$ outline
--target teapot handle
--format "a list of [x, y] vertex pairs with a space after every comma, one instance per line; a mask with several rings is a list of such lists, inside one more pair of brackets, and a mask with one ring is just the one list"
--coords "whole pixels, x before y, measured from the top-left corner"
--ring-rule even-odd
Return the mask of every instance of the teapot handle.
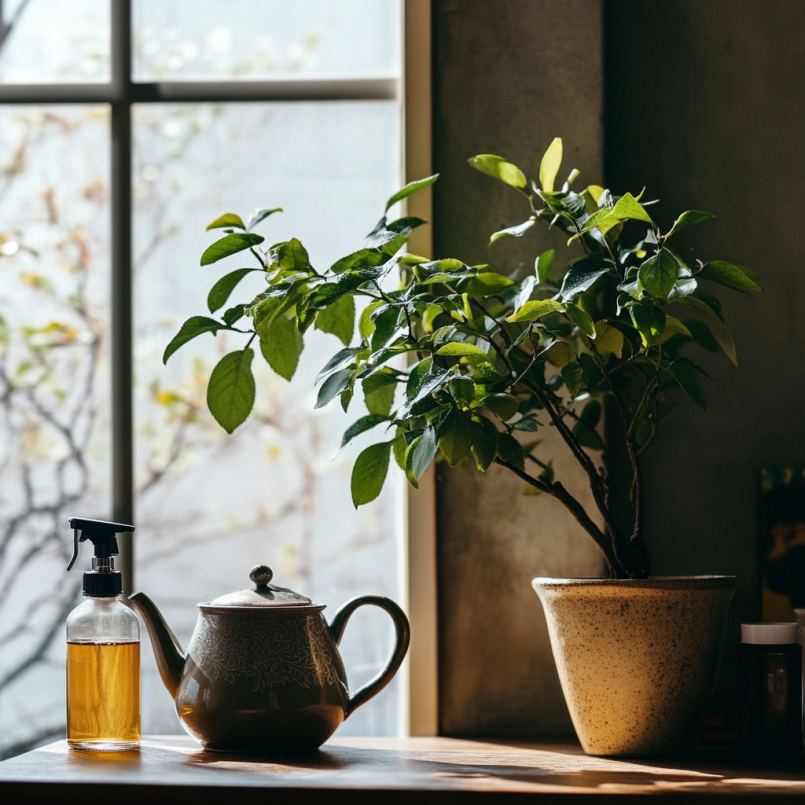
[[363, 595], [349, 600], [337, 611], [329, 625], [329, 630], [337, 646], [340, 642], [347, 622], [354, 611], [362, 605], [374, 605], [386, 611], [392, 618], [396, 632], [395, 644], [389, 661], [383, 670], [373, 679], [350, 696], [345, 713], [345, 719], [359, 707], [371, 699], [389, 683], [399, 668], [406, 654], [410, 640], [410, 626], [406, 615], [396, 603], [387, 597], [376, 595]]

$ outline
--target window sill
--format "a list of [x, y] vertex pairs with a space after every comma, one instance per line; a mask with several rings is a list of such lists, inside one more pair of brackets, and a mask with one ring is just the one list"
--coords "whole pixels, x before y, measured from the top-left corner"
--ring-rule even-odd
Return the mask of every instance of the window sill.
[[187, 736], [154, 736], [144, 741], [140, 752], [100, 755], [70, 752], [63, 740], [0, 763], [0, 799], [6, 803], [70, 802], [113, 801], [118, 805], [146, 802], [150, 805], [234, 801], [241, 805], [266, 801], [266, 788], [281, 796], [282, 805], [326, 803], [378, 803], [389, 805], [416, 800], [419, 805], [437, 801], [442, 805], [469, 799], [485, 803], [514, 800], [513, 794], [540, 794], [545, 802], [557, 802], [572, 794], [574, 803], [602, 793], [623, 802], [659, 794], [672, 803], [685, 796], [685, 802], [734, 797], [763, 803], [771, 798], [805, 798], [803, 764], [785, 769], [761, 770], [740, 766], [730, 753], [711, 750], [692, 759], [671, 761], [605, 759], [585, 756], [576, 744], [493, 740], [481, 741], [440, 738], [334, 738], [318, 752], [272, 756], [271, 760], [204, 752]]

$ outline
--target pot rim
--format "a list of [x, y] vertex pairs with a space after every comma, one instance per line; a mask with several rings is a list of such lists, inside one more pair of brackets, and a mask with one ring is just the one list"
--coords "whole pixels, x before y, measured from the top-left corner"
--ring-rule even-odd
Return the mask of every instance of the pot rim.
[[323, 611], [327, 606], [323, 604], [295, 605], [289, 605], [285, 606], [279, 605], [266, 606], [254, 605], [228, 605], [216, 606], [206, 602], [196, 603], [197, 608], [206, 613], [222, 614], [231, 613], [263, 613], [267, 614], [276, 613], [297, 613], [310, 614]]
[[616, 579], [589, 577], [567, 578], [539, 577], [532, 579], [532, 585], [544, 587], [591, 587], [595, 586], [612, 587], [618, 586], [638, 588], [665, 588], [683, 587], [692, 584], [697, 587], [703, 583], [709, 587], [736, 587], [738, 583], [738, 577], [733, 575], [692, 575], [690, 576], [653, 576], [646, 579]]

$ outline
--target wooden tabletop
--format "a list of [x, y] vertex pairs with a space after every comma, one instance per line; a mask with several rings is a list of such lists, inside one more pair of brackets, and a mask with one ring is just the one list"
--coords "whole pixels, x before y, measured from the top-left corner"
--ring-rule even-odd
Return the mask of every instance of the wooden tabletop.
[[99, 803], [154, 805], [201, 805], [209, 802], [245, 805], [258, 802], [279, 805], [339, 803], [383, 805], [470, 802], [491, 803], [522, 801], [524, 794], [540, 795], [540, 803], [588, 801], [592, 796], [609, 795], [609, 801], [637, 802], [659, 795], [672, 802], [683, 797], [685, 803], [740, 800], [766, 802], [773, 798], [805, 800], [805, 765], [784, 769], [752, 769], [740, 766], [728, 753], [703, 755], [684, 761], [622, 760], [588, 757], [576, 745], [509, 741], [464, 740], [444, 738], [334, 738], [318, 752], [260, 758], [204, 752], [187, 736], [154, 736], [144, 741], [140, 751], [106, 754], [70, 751], [63, 740], [0, 763], [0, 801], [5, 805], [47, 803], [95, 805]]

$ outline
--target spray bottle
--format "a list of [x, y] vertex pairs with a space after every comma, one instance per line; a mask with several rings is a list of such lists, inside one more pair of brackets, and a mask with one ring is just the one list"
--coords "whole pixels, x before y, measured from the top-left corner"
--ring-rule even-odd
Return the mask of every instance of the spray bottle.
[[132, 525], [72, 517], [69, 522], [74, 531], [74, 552], [67, 570], [71, 569], [77, 558], [80, 542], [91, 541], [95, 547], [91, 570], [83, 575], [83, 593], [86, 598], [67, 618], [67, 737], [69, 746], [74, 749], [108, 752], [138, 748], [140, 743], [140, 645], [139, 624], [133, 612], [121, 602], [122, 584], [121, 572], [114, 570], [114, 556], [119, 553], [116, 533], [135, 531]]

